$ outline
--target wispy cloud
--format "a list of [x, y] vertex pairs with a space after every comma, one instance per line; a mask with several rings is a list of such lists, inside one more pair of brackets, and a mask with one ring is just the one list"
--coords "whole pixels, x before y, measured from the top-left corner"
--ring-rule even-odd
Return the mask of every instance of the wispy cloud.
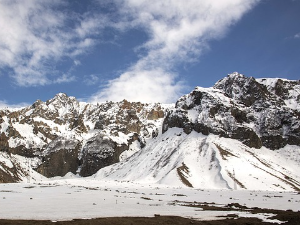
[[300, 33], [298, 33], [294, 35], [294, 38], [299, 39], [300, 39]]
[[61, 84], [62, 83], [67, 83], [72, 82], [76, 80], [76, 77], [71, 75], [65, 74], [63, 74], [63, 75], [59, 77], [55, 80], [53, 80], [53, 83]]
[[[95, 12], [87, 12], [80, 14], [70, 11], [69, 1], [59, 0], [48, 1], [44, 0], [0, 0], [0, 68], [10, 68], [10, 75], [18, 86], [33, 86], [71, 82], [77, 79], [70, 73], [81, 63], [79, 60], [83, 54], [88, 54], [90, 49], [101, 42], [101, 32], [107, 27], [123, 32], [132, 29], [142, 29], [148, 34], [149, 40], [136, 48], [139, 59], [123, 73], [119, 73], [115, 79], [108, 80], [105, 86], [91, 97], [90, 101], [100, 101], [111, 100], [116, 101], [126, 99], [133, 101], [166, 102], [173, 102], [184, 90], [185, 84], [176, 73], [175, 68], [180, 64], [196, 60], [209, 45], [210, 40], [222, 38], [233, 24], [237, 22], [245, 13], [254, 7], [259, 0], [163, 0], [155, 0], [151, 1], [143, 0], [98, 0], [101, 7], [106, 10]], [[91, 75], [85, 78], [85, 84], [91, 85], [99, 82], [99, 77]], [[71, 65], [63, 71], [58, 71], [57, 64], [68, 59]]]
[[92, 97], [92, 101], [98, 101], [111, 100], [116, 101], [124, 99], [137, 101], [166, 102], [174, 101], [180, 94], [184, 87], [183, 83], [177, 79], [176, 74], [172, 72], [176, 65], [194, 60], [207, 48], [209, 40], [222, 38], [231, 26], [237, 22], [245, 13], [254, 7], [258, 0], [225, 0], [221, 1], [217, 0], [176, 0], [178, 1], [168, 0], [163, 1], [157, 0], [152, 1], [142, 0], [118, 0], [117, 2], [122, 21], [116, 24], [116, 28], [122, 30], [134, 28], [142, 28], [149, 34], [149, 40], [138, 48], [145, 53], [137, 62], [117, 78], [109, 81], [104, 89], [101, 90]]
[[16, 109], [25, 107], [31, 105], [27, 103], [12, 104], [8, 104], [7, 101], [1, 100], [0, 101], [0, 109], [5, 109], [7, 108], [12, 109]]
[[74, 65], [77, 66], [81, 65], [81, 61], [79, 60], [74, 60]]
[[94, 85], [98, 83], [99, 81], [99, 77], [97, 75], [93, 74], [89, 75], [84, 76], [84, 83], [87, 85]]
[[53, 0], [55, 1], [38, 0], [28, 0], [24, 1], [18, 0], [2, 0], [0, 3], [0, 50], [1, 54], [0, 61], [0, 66], [9, 68], [11, 71], [11, 76], [19, 86], [30, 86], [43, 85], [55, 82], [66, 80], [64, 73], [57, 73], [55, 66], [58, 61], [69, 58], [76, 63], [76, 57], [87, 52], [87, 50], [95, 45], [94, 35], [99, 32], [104, 24], [102, 18], [89, 15], [77, 15], [68, 11], [67, 1]]

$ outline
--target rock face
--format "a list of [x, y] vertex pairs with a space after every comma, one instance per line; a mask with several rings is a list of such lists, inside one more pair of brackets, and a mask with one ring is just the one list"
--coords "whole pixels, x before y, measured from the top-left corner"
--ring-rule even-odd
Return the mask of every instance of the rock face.
[[300, 123], [299, 119], [300, 91], [300, 85], [299, 81], [283, 81], [279, 79], [270, 80], [266, 79], [256, 80], [252, 77], [246, 77], [241, 74], [233, 73], [216, 83], [213, 88], [202, 88], [198, 87], [189, 94], [182, 97], [177, 101], [175, 109], [170, 111], [167, 115], [163, 123], [163, 133], [172, 127], [177, 127], [182, 128], [187, 135], [193, 130], [206, 135], [210, 133], [219, 135], [221, 137], [231, 138], [239, 140], [247, 146], [257, 148], [264, 146], [271, 149], [278, 149], [288, 145], [300, 145]]
[[80, 164], [78, 157], [81, 147], [80, 141], [75, 140], [69, 140], [62, 138], [58, 138], [49, 143], [49, 144], [43, 153], [42, 162], [37, 168], [36, 170], [40, 173], [47, 177], [62, 176], [66, 175], [69, 171], [75, 174]]
[[119, 161], [118, 157], [120, 153], [116, 151], [116, 144], [108, 137], [100, 134], [88, 140], [85, 146], [84, 146], [82, 154], [83, 154], [82, 159], [82, 165], [80, 173], [81, 176], [89, 176], [95, 173], [100, 169], [106, 166], [108, 166]]

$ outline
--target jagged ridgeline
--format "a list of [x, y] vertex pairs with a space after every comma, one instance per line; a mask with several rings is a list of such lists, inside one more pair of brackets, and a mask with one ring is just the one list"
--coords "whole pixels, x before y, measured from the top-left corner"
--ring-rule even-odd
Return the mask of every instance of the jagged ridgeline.
[[[34, 163], [33, 167], [38, 172], [47, 177], [62, 176], [69, 172], [83, 176], [89, 176], [95, 173], [101, 168], [123, 160], [145, 146], [145, 140], [157, 136], [159, 132], [158, 127], [158, 121], [162, 120], [166, 109], [160, 104], [153, 104], [131, 103], [125, 100], [117, 103], [109, 102], [98, 104], [91, 104], [79, 102], [73, 97], [68, 97], [66, 94], [60, 93], [47, 102], [37, 101], [31, 106], [17, 110], [13, 110], [5, 109], [0, 111], [0, 122], [1, 126], [0, 141], [0, 150], [3, 154], [18, 155], [32, 159]], [[15, 165], [10, 168], [5, 165], [5, 161], [0, 161], [0, 182], [20, 181], [21, 177], [10, 174]]]
[[[192, 92], [179, 98], [175, 105], [132, 103], [125, 100], [117, 103], [110, 102], [94, 104], [79, 102], [74, 98], [61, 93], [46, 102], [37, 101], [31, 106], [20, 109], [0, 109], [0, 182], [15, 182], [27, 179], [29, 167], [34, 169], [32, 174], [37, 172], [47, 177], [64, 176], [70, 172], [84, 177], [94, 175], [99, 179], [140, 180], [159, 183], [183, 184], [192, 187], [232, 188], [238, 184], [239, 188], [252, 188], [253, 181], [246, 182], [242, 177], [251, 174], [252, 180], [269, 179], [270, 184], [266, 184], [265, 189], [300, 189], [299, 177], [294, 170], [300, 166], [300, 82], [281, 79], [255, 79], [234, 72], [218, 82], [211, 88], [196, 87]], [[239, 164], [248, 165], [248, 171], [233, 171]], [[290, 165], [291, 169], [284, 165], [276, 166], [282, 164], [280, 160]]]

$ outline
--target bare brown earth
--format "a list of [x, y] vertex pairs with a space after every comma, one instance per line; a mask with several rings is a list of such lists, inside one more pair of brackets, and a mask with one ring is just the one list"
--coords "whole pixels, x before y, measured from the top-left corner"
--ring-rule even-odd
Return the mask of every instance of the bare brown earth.
[[[244, 225], [273, 224], [275, 223], [264, 222], [257, 218], [240, 218], [235, 214], [230, 214], [230, 212], [226, 218], [220, 218], [219, 220], [205, 221], [199, 221], [191, 219], [174, 216], [161, 216], [157, 215], [154, 217], [112, 217], [108, 218], [86, 219], [81, 219], [69, 221], [64, 221], [30, 220], [0, 220], [0, 225], [159, 225], [189, 225], [193, 224], [198, 225]], [[285, 223], [280, 224], [291, 225], [300, 225], [300, 211], [296, 212], [289, 210], [285, 211], [279, 210], [264, 209], [256, 208], [248, 208], [244, 207], [239, 210], [242, 211], [246, 210], [252, 214], [263, 213], [268, 213], [275, 214], [275, 216], [272, 216], [268, 219], [276, 219]], [[234, 205], [225, 207], [223, 208], [215, 206], [211, 206], [203, 207], [203, 205], [194, 205], [190, 207], [200, 207], [206, 210], [231, 211], [229, 207], [235, 207], [235, 211], [240, 205]]]
[[24, 221], [20, 220], [0, 220], [0, 225], [156, 225], [160, 224], [165, 225], [163, 224], [182, 225], [189, 225], [193, 224], [198, 225], [216, 225], [231, 224], [235, 225], [242, 224], [247, 224], [251, 225], [258, 224], [271, 224], [269, 223], [263, 223], [258, 219], [241, 218], [239, 219], [228, 219], [216, 221], [197, 221], [184, 218], [180, 217], [166, 217], [160, 216], [162, 217], [154, 217], [150, 218], [140, 217], [132, 217], [110, 218], [104, 218], [85, 220], [61, 221], [54, 223], [51, 221], [32, 221], [28, 220]]

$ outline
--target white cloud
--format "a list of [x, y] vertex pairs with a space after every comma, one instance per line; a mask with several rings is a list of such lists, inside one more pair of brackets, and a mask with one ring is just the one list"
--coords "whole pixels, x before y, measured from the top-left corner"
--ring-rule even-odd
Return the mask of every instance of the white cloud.
[[[173, 71], [178, 65], [195, 60], [207, 48], [210, 40], [222, 38], [233, 24], [237, 21], [259, 1], [257, 0], [160, 0], [149, 1], [145, 0], [99, 0], [100, 4], [108, 13], [104, 15], [88, 12], [79, 15], [75, 12], [70, 12], [68, 7], [69, 1], [59, 0], [50, 1], [46, 0], [0, 0], [0, 67], [11, 69], [10, 75], [18, 86], [34, 86], [75, 81], [75, 77], [70, 75], [72, 70], [80, 64], [79, 57], [83, 54], [88, 54], [90, 49], [99, 42], [100, 34], [106, 26], [122, 32], [132, 29], [142, 29], [147, 33], [149, 38], [147, 42], [137, 48], [137, 53], [140, 57], [138, 61], [130, 67], [116, 79], [109, 80], [104, 88], [91, 97], [91, 101], [118, 100], [128, 99], [132, 101], [171, 102], [176, 100], [185, 87]], [[67, 59], [75, 63], [64, 71], [57, 71], [56, 63]], [[90, 85], [99, 82], [96, 77], [91, 77], [85, 82]]]
[[183, 86], [183, 84], [179, 82], [175, 83], [174, 74], [169, 74], [164, 71], [160, 69], [155, 70], [147, 70], [136, 72], [138, 71], [131, 71], [124, 73], [118, 78], [111, 80], [104, 90], [94, 95], [90, 100], [92, 102], [102, 102], [106, 100], [116, 101], [120, 101], [124, 99], [129, 99], [130, 101], [151, 102], [171, 102], [174, 100], [174, 96], [176, 96]]
[[55, 71], [55, 66], [58, 61], [67, 58], [71, 58], [76, 63], [76, 56], [86, 53], [95, 43], [93, 36], [100, 30], [103, 25], [103, 20], [94, 16], [88, 14], [79, 16], [74, 13], [67, 10], [67, 2], [62, 0], [46, 1], [48, 0], [2, 0], [0, 3], [0, 50], [1, 54], [0, 61], [0, 66], [10, 68], [12, 72], [11, 75], [18, 86], [31, 86], [42, 85], [65, 80], [63, 73], [57, 75], [57, 71]]
[[300, 37], [300, 33], [298, 33], [294, 35], [294, 38], [299, 39]]
[[59, 77], [55, 80], [52, 82], [55, 83], [59, 84], [64, 83], [68, 83], [76, 80], [76, 77], [71, 75], [65, 74], [63, 74], [63, 75]]
[[84, 76], [84, 83], [87, 85], [94, 85], [98, 83], [99, 79], [99, 77], [97, 75], [93, 74], [89, 75]]
[[[184, 62], [188, 62], [197, 58], [207, 47], [210, 40], [222, 38], [231, 26], [235, 23], [259, 1], [257, 0], [181, 0], [155, 0], [151, 1], [143, 0], [119, 0], [118, 2], [122, 20], [118, 27], [121, 29], [129, 29], [134, 27], [143, 29], [149, 34], [149, 40], [139, 48], [146, 52], [137, 62], [118, 78], [109, 81], [107, 86], [92, 98], [93, 101], [114, 100], [121, 100], [124, 98], [131, 100], [163, 101], [161, 102], [175, 101], [184, 87], [180, 83], [176, 82], [176, 76], [171, 72], [174, 67]], [[157, 82], [156, 79], [164, 80]]]
[[77, 66], [81, 65], [81, 61], [77, 60], [74, 60], [74, 65]]
[[27, 103], [12, 104], [8, 104], [7, 101], [3, 100], [0, 100], [0, 109], [4, 109], [6, 108], [13, 109], [17, 109], [22, 108], [30, 105]]

